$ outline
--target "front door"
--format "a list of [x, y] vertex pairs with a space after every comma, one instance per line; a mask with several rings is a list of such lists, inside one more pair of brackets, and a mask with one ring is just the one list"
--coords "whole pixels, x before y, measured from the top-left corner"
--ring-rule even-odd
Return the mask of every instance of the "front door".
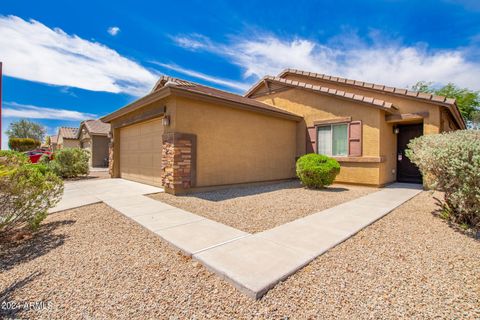
[[407, 149], [407, 146], [411, 139], [421, 136], [423, 133], [423, 124], [413, 124], [411, 125], [402, 125], [398, 126], [399, 132], [397, 138], [397, 181], [401, 182], [418, 183], [422, 183], [422, 177], [420, 172], [417, 166], [412, 163], [405, 154], [405, 150]]

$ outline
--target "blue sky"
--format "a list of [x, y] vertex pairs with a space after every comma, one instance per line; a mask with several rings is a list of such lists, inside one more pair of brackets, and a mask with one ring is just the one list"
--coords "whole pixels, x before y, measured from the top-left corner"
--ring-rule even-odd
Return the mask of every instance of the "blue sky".
[[[53, 135], [59, 126], [77, 126], [82, 119], [99, 117], [113, 111], [147, 93], [161, 73], [176, 76], [234, 92], [241, 93], [265, 74], [275, 74], [288, 67], [302, 69], [367, 81], [405, 87], [419, 80], [431, 81], [438, 85], [450, 82], [476, 90], [480, 89], [480, 1], [473, 0], [453, 1], [402, 1], [398, 0], [378, 1], [228, 1], [35, 1], [3, 0], [0, 9], [0, 59], [4, 65], [2, 130], [6, 130], [10, 123], [22, 117], [41, 122]], [[2, 143], [5, 149], [5, 136]]]

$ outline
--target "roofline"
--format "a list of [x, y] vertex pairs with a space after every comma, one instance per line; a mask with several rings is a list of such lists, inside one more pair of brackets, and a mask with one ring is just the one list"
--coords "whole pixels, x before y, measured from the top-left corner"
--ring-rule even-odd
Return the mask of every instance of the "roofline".
[[[86, 126], [86, 122], [89, 121], [95, 121], [98, 119], [88, 119], [90, 120], [85, 120], [81, 122], [79, 128], [78, 127], [77, 138], [75, 139], [80, 139], [81, 132], [82, 126], [85, 126], [85, 129], [86, 127], [88, 131], [88, 127]], [[89, 131], [88, 132], [90, 136], [108, 136], [108, 133], [93, 133]]]
[[461, 128], [466, 130], [466, 124], [458, 109], [455, 99], [431, 94], [429, 98], [420, 96], [424, 93], [409, 90], [407, 89], [371, 83], [350, 79], [311, 72], [302, 71], [297, 69], [285, 68], [277, 77], [282, 77], [289, 73], [292, 74], [307, 76], [307, 77], [320, 79], [328, 82], [361, 88], [368, 91], [373, 91], [409, 99], [418, 100], [428, 103], [444, 106], [448, 108]]
[[[390, 113], [394, 113], [396, 109], [392, 103], [379, 99], [364, 96], [352, 93], [320, 86], [297, 81], [288, 80], [270, 76], [265, 76], [252, 87], [244, 96], [249, 97], [253, 92], [255, 90], [266, 81], [272, 82], [284, 85], [292, 88], [296, 88], [314, 92], [320, 94], [331, 96], [342, 99], [358, 103], [367, 105]], [[266, 93], [260, 95], [266, 95]]]
[[[131, 103], [126, 106], [100, 118], [101, 121], [108, 123], [115, 119], [140, 108], [148, 104], [170, 96], [193, 97], [209, 102], [221, 102], [232, 107], [270, 115], [296, 121], [300, 121], [303, 117], [285, 111], [279, 110], [278, 111], [269, 109], [265, 109], [239, 102], [232, 101], [228, 99], [207, 94], [200, 92], [196, 92], [180, 87], [168, 85], [156, 91], [151, 93]], [[266, 105], [271, 108], [273, 106]], [[254, 101], [260, 103], [262, 102]]]

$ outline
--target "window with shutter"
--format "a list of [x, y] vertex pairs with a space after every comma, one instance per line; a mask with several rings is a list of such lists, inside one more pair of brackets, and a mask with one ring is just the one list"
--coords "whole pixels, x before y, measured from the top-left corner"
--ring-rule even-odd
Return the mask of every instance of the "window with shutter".
[[349, 146], [349, 156], [362, 156], [362, 122], [360, 121], [353, 121], [349, 123], [349, 140], [348, 138]]

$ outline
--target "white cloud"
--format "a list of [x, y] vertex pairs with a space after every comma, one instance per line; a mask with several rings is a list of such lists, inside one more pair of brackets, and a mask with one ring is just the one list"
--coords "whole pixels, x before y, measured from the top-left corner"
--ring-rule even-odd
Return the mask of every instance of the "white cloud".
[[70, 35], [58, 28], [52, 29], [35, 20], [26, 21], [16, 16], [0, 16], [0, 56], [4, 64], [4, 73], [9, 76], [56, 85], [75, 87], [95, 91], [103, 91], [115, 93], [123, 92], [134, 95], [142, 95], [149, 91], [157, 79], [156, 75], [132, 60], [122, 56], [114, 50], [100, 43], [86, 40], [74, 35]]
[[97, 115], [88, 113], [63, 109], [58, 109], [42, 107], [37, 106], [20, 104], [15, 102], [5, 102], [5, 106], [2, 111], [2, 116], [5, 118], [18, 118], [41, 119], [50, 119], [70, 121], [82, 121], [88, 119], [97, 118]]
[[244, 70], [244, 77], [260, 78], [266, 75], [275, 75], [285, 68], [294, 68], [372, 82], [404, 87], [411, 85], [420, 80], [430, 81], [440, 85], [450, 82], [473, 89], [480, 89], [478, 78], [480, 71], [480, 62], [475, 62], [468, 59], [469, 54], [472, 50], [465, 48], [432, 51], [424, 44], [409, 46], [393, 41], [382, 40], [379, 36], [373, 38], [373, 45], [368, 45], [358, 39], [336, 37], [334, 41], [324, 44], [305, 39], [284, 40], [273, 36], [260, 36], [252, 39], [248, 38], [234, 38], [230, 44], [213, 43], [210, 39], [196, 35], [188, 37], [182, 36], [173, 38], [176, 44], [188, 50], [209, 52], [224, 57]]
[[244, 83], [225, 79], [209, 75], [192, 70], [184, 68], [174, 64], [167, 64], [153, 61], [153, 63], [161, 67], [181, 73], [192, 77], [223, 86], [239, 90], [247, 90], [251, 85]]
[[115, 36], [120, 32], [120, 28], [115, 26], [111, 26], [113, 27], [109, 27], [107, 31], [110, 35]]

